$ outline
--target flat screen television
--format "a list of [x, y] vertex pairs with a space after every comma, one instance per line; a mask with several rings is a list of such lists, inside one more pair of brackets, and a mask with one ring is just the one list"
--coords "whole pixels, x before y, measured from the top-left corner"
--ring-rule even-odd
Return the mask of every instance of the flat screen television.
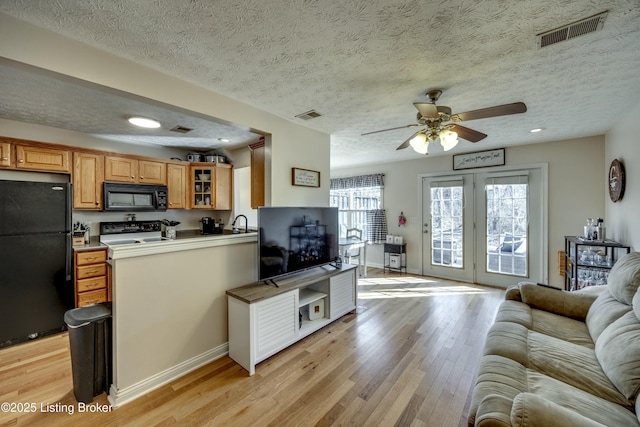
[[339, 242], [338, 209], [334, 207], [259, 207], [258, 212], [258, 270], [259, 280], [265, 280], [334, 262], [339, 254]]

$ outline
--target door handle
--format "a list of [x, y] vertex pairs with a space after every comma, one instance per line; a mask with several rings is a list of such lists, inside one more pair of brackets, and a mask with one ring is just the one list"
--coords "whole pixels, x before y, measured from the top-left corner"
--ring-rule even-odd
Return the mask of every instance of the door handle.
[[424, 223], [424, 226], [425, 228], [423, 232], [424, 234], [428, 234], [429, 233], [428, 228], [429, 223], [428, 225], [428, 223]]

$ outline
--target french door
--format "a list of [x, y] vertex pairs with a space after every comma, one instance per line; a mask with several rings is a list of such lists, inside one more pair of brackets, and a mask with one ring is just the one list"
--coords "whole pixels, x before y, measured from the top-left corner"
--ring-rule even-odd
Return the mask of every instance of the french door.
[[422, 177], [423, 232], [422, 245], [422, 273], [428, 275], [505, 287], [523, 280], [547, 283], [546, 226], [546, 165], [521, 169], [492, 169], [479, 172], [426, 176]]

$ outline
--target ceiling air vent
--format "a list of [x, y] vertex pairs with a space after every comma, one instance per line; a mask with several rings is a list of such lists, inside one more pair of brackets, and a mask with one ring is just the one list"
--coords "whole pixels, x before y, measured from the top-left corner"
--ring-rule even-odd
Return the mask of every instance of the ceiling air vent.
[[323, 115], [314, 110], [310, 110], [310, 111], [297, 115], [294, 117], [299, 118], [304, 120], [308, 120], [322, 116]]
[[567, 40], [586, 34], [597, 31], [602, 29], [608, 11], [603, 12], [598, 14], [572, 23], [553, 30], [538, 34], [536, 37], [538, 48], [542, 48], [559, 42]]
[[192, 131], [194, 129], [178, 125], [171, 129], [171, 131], [185, 134]]

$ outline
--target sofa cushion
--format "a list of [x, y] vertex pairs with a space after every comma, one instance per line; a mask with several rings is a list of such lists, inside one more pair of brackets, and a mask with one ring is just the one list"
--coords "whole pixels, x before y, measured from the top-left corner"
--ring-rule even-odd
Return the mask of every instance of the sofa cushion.
[[513, 402], [510, 422], [512, 426], [533, 427], [546, 427], [554, 425], [567, 426], [594, 427], [605, 427], [605, 425], [590, 419], [576, 412], [563, 407], [555, 403], [531, 393], [522, 393], [515, 397]]
[[608, 400], [625, 406], [632, 410], [634, 404], [624, 397], [605, 375], [598, 362], [593, 349], [570, 343], [566, 341], [529, 330], [521, 325], [505, 322], [497, 322], [490, 329], [487, 336], [485, 347], [485, 354], [498, 355], [512, 360], [530, 369], [554, 378]]
[[640, 252], [632, 252], [621, 257], [612, 268], [609, 274], [607, 283], [608, 283], [609, 290], [616, 300], [630, 306], [632, 305], [632, 300], [640, 284]]
[[531, 330], [559, 338], [572, 343], [585, 346], [590, 348], [594, 348], [594, 344], [589, 332], [584, 322], [553, 314], [542, 310], [534, 309], [524, 303], [515, 301], [508, 300], [501, 303], [496, 317], [495, 322], [509, 322], [519, 324]]
[[635, 400], [640, 388], [640, 323], [634, 312], [630, 311], [607, 327], [598, 338], [595, 350], [598, 360], [604, 372], [615, 386], [630, 400]]
[[630, 306], [620, 302], [607, 290], [597, 298], [590, 308], [586, 318], [586, 324], [592, 339], [596, 342], [603, 331], [616, 320], [632, 310]]
[[[500, 425], [491, 422], [490, 417], [496, 420], [510, 420], [511, 408], [504, 404], [506, 399], [514, 401], [519, 394], [527, 392], [557, 404], [592, 420], [611, 427], [624, 426], [640, 426], [635, 414], [622, 406], [595, 396], [587, 392], [525, 367], [514, 361], [500, 356], [488, 355], [481, 358], [477, 382], [473, 392], [469, 413], [469, 424], [482, 425], [482, 421], [489, 425]], [[488, 414], [480, 411], [482, 403], [485, 399], [496, 399], [496, 395], [501, 397], [499, 405], [491, 405], [491, 410], [500, 414]]]

